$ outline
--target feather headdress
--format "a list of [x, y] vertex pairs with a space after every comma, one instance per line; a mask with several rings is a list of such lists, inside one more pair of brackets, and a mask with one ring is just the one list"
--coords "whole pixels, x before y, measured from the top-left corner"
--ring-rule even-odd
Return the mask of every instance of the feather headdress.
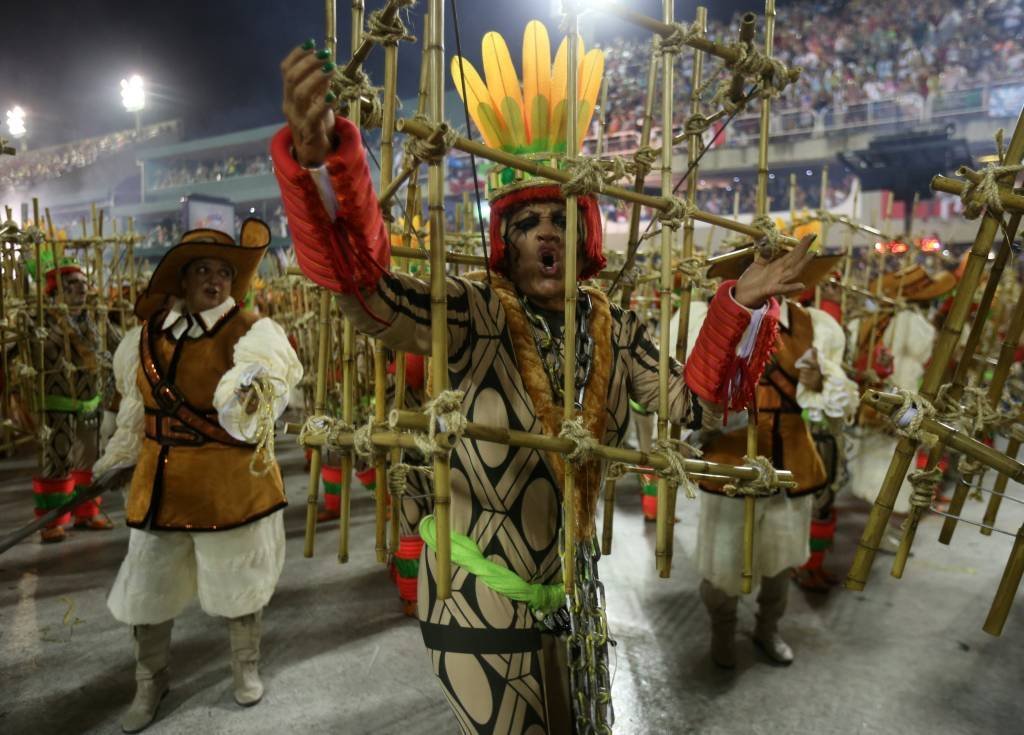
[[[466, 103], [471, 117], [487, 146], [508, 152], [538, 158], [556, 159], [568, 152], [566, 115], [568, 88], [568, 37], [562, 40], [552, 63], [549, 35], [543, 23], [534, 19], [527, 24], [523, 38], [522, 81], [517, 73], [506, 40], [497, 32], [488, 32], [482, 40], [482, 62], [485, 79], [467, 59], [456, 56], [451, 60], [451, 72], [456, 91]], [[576, 35], [579, 64], [577, 79], [578, 119], [578, 137], [571, 145], [574, 152], [579, 150], [593, 115], [604, 71], [604, 54], [597, 48], [585, 53], [582, 37]], [[513, 169], [499, 168], [494, 181], [489, 180], [489, 189], [502, 188], [524, 177]]]

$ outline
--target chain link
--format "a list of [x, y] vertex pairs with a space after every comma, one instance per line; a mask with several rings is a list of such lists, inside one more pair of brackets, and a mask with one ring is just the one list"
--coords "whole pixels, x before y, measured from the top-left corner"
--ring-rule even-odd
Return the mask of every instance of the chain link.
[[609, 644], [615, 646], [615, 641], [610, 637], [605, 609], [605, 588], [598, 575], [599, 546], [593, 538], [577, 543], [575, 556], [576, 573], [574, 580], [574, 593], [568, 609], [569, 628], [568, 649], [570, 688], [576, 731], [580, 735], [611, 733], [614, 722], [614, 712], [611, 694], [611, 675], [609, 661]]

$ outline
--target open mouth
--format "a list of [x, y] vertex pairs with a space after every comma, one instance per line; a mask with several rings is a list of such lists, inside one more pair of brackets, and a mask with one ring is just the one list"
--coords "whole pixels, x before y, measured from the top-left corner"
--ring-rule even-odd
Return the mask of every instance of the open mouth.
[[559, 261], [557, 252], [551, 248], [543, 248], [539, 250], [540, 267], [541, 273], [547, 276], [556, 276], [560, 275]]
[[220, 289], [215, 287], [208, 287], [203, 290], [207, 296], [212, 299], [218, 298], [220, 293]]

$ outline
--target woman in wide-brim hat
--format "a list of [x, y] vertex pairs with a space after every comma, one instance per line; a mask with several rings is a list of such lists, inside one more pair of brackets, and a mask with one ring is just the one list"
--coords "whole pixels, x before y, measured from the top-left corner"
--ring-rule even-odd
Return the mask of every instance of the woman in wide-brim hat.
[[168, 664], [171, 629], [175, 619], [196, 596], [205, 613], [229, 619], [235, 698], [242, 705], [256, 704], [264, 692], [258, 674], [261, 611], [273, 593], [284, 561], [284, 536], [281, 510], [286, 504], [280, 472], [274, 458], [255, 453], [258, 433], [268, 430], [266, 413], [255, 410], [260, 393], [276, 418], [286, 408], [288, 392], [299, 382], [303, 370], [281, 326], [240, 306], [271, 237], [268, 227], [251, 218], [243, 223], [238, 244], [227, 234], [211, 229], [191, 230], [162, 259], [134, 308], [143, 324], [128, 333], [114, 356], [114, 377], [122, 397], [114, 436], [93, 470], [99, 478], [133, 467], [126, 512], [130, 533], [129, 548], [107, 603], [115, 618], [132, 626], [137, 664], [135, 697], [121, 724], [125, 732], [137, 732], [150, 724], [169, 685]]

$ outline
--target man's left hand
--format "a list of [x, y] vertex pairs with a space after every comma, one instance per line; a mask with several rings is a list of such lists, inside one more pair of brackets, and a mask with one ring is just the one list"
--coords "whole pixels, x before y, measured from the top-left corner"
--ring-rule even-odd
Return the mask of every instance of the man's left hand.
[[738, 303], [749, 309], [760, 309], [769, 298], [802, 292], [806, 288], [805, 284], [796, 280], [804, 269], [814, 259], [814, 254], [808, 251], [817, 235], [810, 234], [803, 237], [797, 246], [777, 259], [769, 262], [756, 255], [754, 261], [740, 277], [734, 287], [733, 296]]

